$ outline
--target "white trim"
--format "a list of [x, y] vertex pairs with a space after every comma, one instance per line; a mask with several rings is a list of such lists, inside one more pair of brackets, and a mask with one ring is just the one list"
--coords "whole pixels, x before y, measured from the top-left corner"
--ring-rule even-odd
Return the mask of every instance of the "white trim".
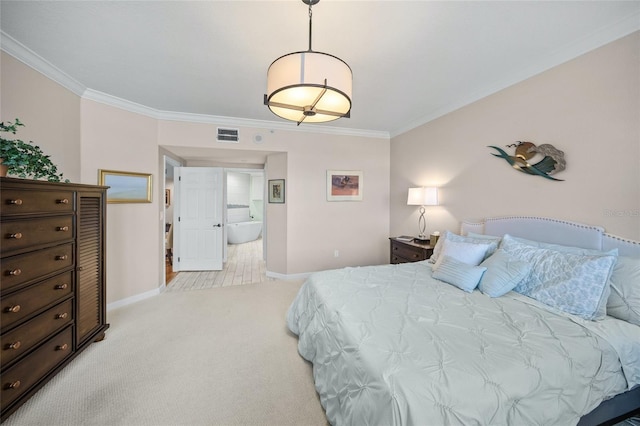
[[152, 290], [139, 294], [123, 299], [107, 304], [106, 308], [108, 312], [112, 310], [138, 302], [142, 300], [156, 296], [160, 294], [161, 290], [160, 288], [155, 288], [157, 289]]
[[66, 88], [75, 94], [81, 97], [87, 86], [85, 86], [19, 42], [0, 29], [0, 49], [4, 51], [18, 60], [47, 77]]
[[0, 49], [84, 99], [90, 100], [160, 120], [213, 124], [224, 126], [236, 126], [273, 129], [310, 133], [330, 134], [373, 138], [390, 139], [390, 132], [322, 126], [310, 124], [297, 126], [293, 123], [220, 116], [159, 110], [89, 88], [76, 80], [5, 33], [0, 29]]
[[225, 126], [241, 126], [284, 130], [309, 133], [330, 134], [388, 139], [402, 134], [513, 85], [632, 33], [640, 29], [640, 12], [636, 12], [604, 28], [599, 29], [571, 44], [564, 46], [546, 57], [529, 62], [536, 65], [517, 72], [504, 81], [498, 81], [413, 121], [391, 131], [377, 131], [362, 129], [354, 129], [308, 124], [297, 126], [293, 123], [280, 122], [167, 111], [158, 110], [93, 90], [74, 79], [5, 33], [0, 29], [0, 49], [82, 97], [161, 120], [180, 121], [202, 123], [213, 123]]
[[313, 274], [312, 272], [307, 273], [291, 274], [283, 274], [274, 272], [266, 271], [266, 276], [270, 278], [273, 278], [281, 280], [292, 280], [305, 279], [309, 277], [309, 276]]

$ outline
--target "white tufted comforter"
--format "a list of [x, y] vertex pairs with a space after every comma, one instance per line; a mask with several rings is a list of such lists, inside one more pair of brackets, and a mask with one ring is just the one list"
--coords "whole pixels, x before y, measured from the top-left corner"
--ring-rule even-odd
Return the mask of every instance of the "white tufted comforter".
[[431, 277], [431, 265], [425, 262], [352, 268], [315, 273], [303, 286], [287, 313], [287, 323], [290, 330], [299, 336], [299, 353], [312, 363], [315, 383], [329, 421], [337, 425], [572, 425], [605, 399], [626, 390], [628, 386], [616, 352], [606, 340], [566, 316], [559, 315], [522, 301], [525, 297], [508, 295], [493, 300], [477, 291], [467, 293]]

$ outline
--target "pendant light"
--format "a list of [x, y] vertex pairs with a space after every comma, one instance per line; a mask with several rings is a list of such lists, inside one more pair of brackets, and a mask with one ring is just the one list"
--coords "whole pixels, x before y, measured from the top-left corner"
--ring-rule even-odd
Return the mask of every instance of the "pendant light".
[[309, 8], [309, 46], [307, 51], [299, 51], [284, 55], [275, 60], [270, 66], [267, 73], [267, 92], [264, 96], [264, 103], [275, 114], [285, 119], [301, 123], [318, 123], [332, 121], [342, 117], [350, 118], [352, 87], [352, 72], [350, 68], [345, 62], [333, 55], [312, 51], [312, 6], [317, 4], [320, 0], [302, 0]]

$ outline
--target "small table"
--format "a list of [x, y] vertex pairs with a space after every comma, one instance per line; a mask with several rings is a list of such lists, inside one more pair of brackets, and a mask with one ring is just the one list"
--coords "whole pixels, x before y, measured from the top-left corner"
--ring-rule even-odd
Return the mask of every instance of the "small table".
[[390, 263], [395, 264], [420, 261], [429, 259], [433, 253], [433, 248], [428, 241], [425, 243], [421, 243], [413, 241], [409, 242], [399, 240], [395, 237], [390, 237]]

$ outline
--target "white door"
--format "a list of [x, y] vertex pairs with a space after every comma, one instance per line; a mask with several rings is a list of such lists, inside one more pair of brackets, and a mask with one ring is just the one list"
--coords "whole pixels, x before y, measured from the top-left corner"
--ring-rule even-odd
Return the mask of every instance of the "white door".
[[176, 167], [175, 172], [174, 183], [178, 202], [174, 207], [174, 269], [181, 271], [221, 270], [223, 266], [223, 169], [219, 168], [195, 167]]

